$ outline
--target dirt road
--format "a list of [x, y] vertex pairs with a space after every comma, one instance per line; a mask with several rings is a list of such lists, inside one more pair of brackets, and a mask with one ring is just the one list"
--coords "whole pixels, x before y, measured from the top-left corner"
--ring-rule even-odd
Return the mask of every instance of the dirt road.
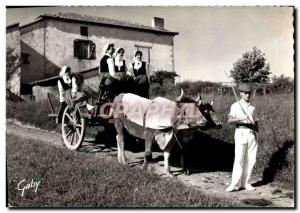
[[[222, 171], [214, 172], [203, 172], [197, 173], [187, 176], [180, 174], [180, 168], [175, 167], [171, 167], [171, 170], [182, 183], [189, 187], [192, 187], [210, 195], [214, 195], [220, 197], [225, 197], [240, 202], [244, 206], [269, 207], [294, 207], [294, 190], [280, 187], [275, 182], [257, 187], [255, 191], [250, 191], [242, 190], [229, 193], [225, 192], [224, 191], [231, 178], [231, 173]], [[72, 151], [64, 147], [60, 134], [22, 125], [12, 121], [7, 121], [6, 129], [7, 135], [15, 135], [23, 138], [39, 140], [43, 143], [51, 144], [55, 146], [59, 146], [66, 149], [66, 151]], [[83, 142], [82, 147], [78, 150], [82, 152], [93, 153], [99, 155], [105, 155], [116, 158], [117, 150], [113, 148], [106, 150], [103, 145], [93, 143], [93, 139], [91, 138]], [[140, 166], [143, 159], [143, 152], [133, 153], [126, 150], [126, 155], [130, 166]], [[163, 177], [163, 161], [150, 165], [149, 169], [154, 172]], [[152, 154], [154, 158], [160, 157], [162, 160], [162, 153], [155, 153]], [[259, 181], [261, 177], [253, 177], [253, 182]]]

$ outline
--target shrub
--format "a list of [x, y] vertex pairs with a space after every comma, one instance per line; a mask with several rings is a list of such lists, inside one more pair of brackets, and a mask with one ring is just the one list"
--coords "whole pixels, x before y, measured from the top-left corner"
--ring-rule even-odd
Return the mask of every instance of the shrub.
[[161, 70], [157, 70], [159, 71], [155, 71], [150, 77], [150, 81], [154, 83], [160, 83], [158, 84], [162, 85], [166, 79], [170, 79], [174, 84], [175, 77], [179, 76], [174, 72], [172, 72]]
[[[51, 113], [50, 108], [50, 107], [46, 101], [36, 102], [30, 102], [26, 101], [18, 102], [7, 101], [6, 106], [6, 114], [7, 118], [15, 119], [22, 122], [23, 123], [35, 126], [44, 129], [51, 130], [55, 130], [57, 127], [53, 119], [48, 118], [48, 114]], [[59, 105], [58, 100], [54, 99], [53, 101], [52, 99], [53, 104], [55, 107], [55, 111], [59, 111], [58, 110]]]
[[293, 91], [294, 89], [294, 80], [288, 77], [286, 77], [283, 75], [282, 75], [278, 77], [276, 76], [274, 76], [273, 81], [274, 81], [272, 87], [269, 89], [272, 89], [272, 92], [281, 93], [289, 93]]

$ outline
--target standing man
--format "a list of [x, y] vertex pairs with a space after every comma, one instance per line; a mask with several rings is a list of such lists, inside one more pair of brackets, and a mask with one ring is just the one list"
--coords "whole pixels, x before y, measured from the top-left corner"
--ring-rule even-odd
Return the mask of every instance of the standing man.
[[240, 93], [241, 99], [233, 104], [232, 104], [228, 118], [228, 123], [236, 125], [235, 136], [234, 134], [235, 142], [235, 158], [233, 168], [231, 185], [224, 191], [229, 192], [233, 192], [239, 183], [240, 189], [255, 190], [255, 189], [250, 183], [250, 179], [253, 167], [256, 161], [257, 145], [257, 140], [258, 124], [255, 113], [255, 107], [250, 104], [251, 88], [248, 84], [243, 83], [239, 85], [238, 89]]

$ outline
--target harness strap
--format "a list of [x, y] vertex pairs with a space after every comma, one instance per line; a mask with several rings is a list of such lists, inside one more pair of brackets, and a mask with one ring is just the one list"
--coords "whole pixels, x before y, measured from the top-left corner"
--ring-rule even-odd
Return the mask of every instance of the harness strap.
[[177, 142], [180, 148], [183, 149], [176, 135], [175, 131], [175, 127], [173, 125], [174, 133], [173, 131], [175, 139]]
[[[180, 148], [183, 149], [181, 144], [179, 140], [178, 139], [177, 135], [176, 134], [176, 130], [175, 125], [178, 121], [178, 117], [173, 125], [172, 125], [174, 137]], [[179, 118], [182, 119], [183, 119], [184, 113], [184, 107], [180, 106], [181, 104], [177, 102], [176, 101], [176, 106], [179, 107]], [[178, 116], [177, 114], [176, 116]]]
[[[149, 109], [152, 104], [153, 102], [154, 104], [154, 100], [153, 99], [145, 111], [143, 117], [143, 127], [147, 127], [145, 126], [146, 120], [146, 116]], [[176, 135], [175, 131], [176, 129], [174, 125], [171, 126], [171, 127], [173, 130], [173, 132], [175, 139], [177, 142], [180, 148], [183, 149], [182, 146], [179, 141], [177, 136]], [[175, 124], [177, 122], [176, 120]], [[167, 127], [166, 129], [168, 129]]]

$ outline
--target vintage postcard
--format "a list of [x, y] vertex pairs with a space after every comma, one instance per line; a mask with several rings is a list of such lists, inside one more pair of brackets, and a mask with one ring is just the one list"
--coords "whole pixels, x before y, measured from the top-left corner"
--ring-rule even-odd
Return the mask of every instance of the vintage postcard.
[[10, 208], [231, 208], [295, 208], [295, 61], [295, 8], [291, 6], [50, 6], [6, 6], [6, 205]]

